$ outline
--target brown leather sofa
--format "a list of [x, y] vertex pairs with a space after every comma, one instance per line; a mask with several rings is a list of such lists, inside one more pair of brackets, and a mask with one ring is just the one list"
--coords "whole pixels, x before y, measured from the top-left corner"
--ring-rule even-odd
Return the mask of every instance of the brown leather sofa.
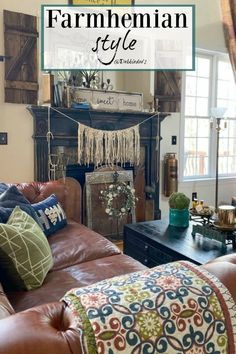
[[[30, 201], [34, 203], [44, 199], [53, 193], [57, 196], [67, 214], [69, 221], [67, 226], [48, 238], [51, 247], [54, 260], [54, 266], [45, 279], [43, 286], [35, 290], [22, 292], [8, 292], [6, 295], [0, 285], [0, 354], [80, 354], [81, 350], [78, 332], [74, 318], [65, 304], [58, 300], [71, 288], [85, 286], [103, 279], [144, 269], [143, 265], [127, 256], [122, 254], [116, 246], [100, 235], [80, 224], [81, 210], [81, 187], [74, 179], [66, 178], [65, 180], [43, 183], [24, 183], [16, 185]], [[236, 301], [236, 289], [234, 285], [236, 274], [236, 254], [219, 259], [204, 266], [209, 271], [213, 273], [227, 286]]]

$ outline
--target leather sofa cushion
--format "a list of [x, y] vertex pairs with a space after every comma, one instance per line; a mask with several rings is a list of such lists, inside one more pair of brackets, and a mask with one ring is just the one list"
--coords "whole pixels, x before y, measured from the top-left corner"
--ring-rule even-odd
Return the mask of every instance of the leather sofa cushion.
[[52, 194], [55, 194], [58, 200], [62, 205], [68, 219], [73, 219], [74, 221], [81, 222], [81, 187], [77, 180], [67, 177], [65, 179], [63, 178], [56, 181], [42, 182], [38, 182], [24, 183], [16, 184], [17, 187], [29, 201], [31, 204], [40, 202], [44, 200]]
[[0, 283], [0, 319], [6, 318], [6, 317], [10, 316], [10, 315], [15, 313], [5, 294], [1, 285]]
[[69, 267], [65, 269], [49, 273], [42, 287], [29, 292], [13, 292], [7, 294], [10, 301], [16, 312], [22, 311], [31, 307], [46, 303], [60, 300], [67, 291], [76, 287], [83, 287], [94, 283], [104, 279], [145, 269], [147, 268], [140, 263], [125, 255], [122, 254], [118, 255], [102, 258]]
[[89, 229], [85, 226], [77, 223], [73, 221], [68, 221], [68, 225], [47, 238], [51, 248], [54, 261], [53, 271], [61, 269], [77, 264], [117, 254], [120, 254], [121, 252], [118, 248], [104, 237], [93, 231]]
[[217, 258], [207, 263], [202, 266], [200, 266], [216, 276], [227, 288], [230, 292], [236, 303], [236, 288], [235, 284], [236, 270], [236, 253], [232, 253], [232, 254], [225, 255]]

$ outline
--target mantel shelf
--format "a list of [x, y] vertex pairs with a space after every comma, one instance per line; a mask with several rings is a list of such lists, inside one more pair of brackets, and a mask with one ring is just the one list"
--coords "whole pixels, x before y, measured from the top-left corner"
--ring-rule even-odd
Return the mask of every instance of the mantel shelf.
[[[149, 116], [156, 115], [158, 118], [158, 114], [161, 118], [166, 116], [171, 114], [170, 113], [164, 112], [157, 112], [137, 111], [119, 111], [107, 110], [91, 109], [87, 110], [83, 109], [68, 108], [64, 107], [52, 107], [52, 112], [57, 112], [53, 109], [55, 109], [65, 114], [71, 112], [77, 113], [86, 112], [90, 114], [102, 114], [121, 115], [121, 116], [126, 115], [124, 116], [130, 115], [134, 116], [135, 115], [143, 115], [147, 117]], [[30, 111], [43, 110], [49, 111], [48, 110], [48, 106], [46, 105], [42, 105], [38, 106], [34, 105], [31, 105], [26, 108]]]

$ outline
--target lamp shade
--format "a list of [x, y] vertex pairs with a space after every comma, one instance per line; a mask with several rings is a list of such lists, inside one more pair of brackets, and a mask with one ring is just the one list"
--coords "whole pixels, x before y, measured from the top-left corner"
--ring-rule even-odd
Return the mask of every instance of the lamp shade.
[[227, 109], [226, 107], [214, 107], [212, 108], [211, 109], [211, 116], [214, 118], [223, 118], [225, 113], [226, 113]]

